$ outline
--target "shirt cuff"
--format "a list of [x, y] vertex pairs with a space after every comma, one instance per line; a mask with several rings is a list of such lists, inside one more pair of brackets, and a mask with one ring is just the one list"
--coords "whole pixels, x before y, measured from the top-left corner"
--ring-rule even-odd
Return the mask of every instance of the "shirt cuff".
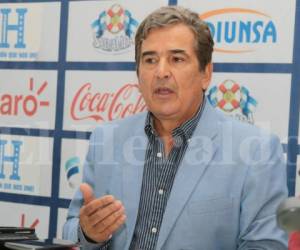
[[83, 249], [96, 250], [108, 250], [111, 240], [112, 235], [107, 241], [106, 241], [98, 243], [93, 241], [92, 240], [87, 238], [84, 234], [79, 224], [78, 226], [78, 240], [80, 244], [80, 245]]

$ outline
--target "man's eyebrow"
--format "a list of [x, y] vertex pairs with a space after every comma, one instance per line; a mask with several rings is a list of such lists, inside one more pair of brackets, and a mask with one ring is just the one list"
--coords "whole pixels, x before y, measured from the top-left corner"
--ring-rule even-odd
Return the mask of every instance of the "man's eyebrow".
[[169, 51], [174, 54], [177, 53], [181, 53], [186, 54], [186, 51], [182, 49], [173, 49]]
[[158, 53], [154, 51], [145, 51], [143, 52], [142, 53], [142, 57], [150, 55], [154, 55]]
[[[187, 54], [185, 50], [181, 49], [172, 49], [168, 51], [170, 52], [168, 53], [175, 54], [179, 53], [182, 54]], [[158, 53], [154, 51], [145, 51], [143, 52], [142, 53], [142, 57], [150, 55], [157, 55]]]

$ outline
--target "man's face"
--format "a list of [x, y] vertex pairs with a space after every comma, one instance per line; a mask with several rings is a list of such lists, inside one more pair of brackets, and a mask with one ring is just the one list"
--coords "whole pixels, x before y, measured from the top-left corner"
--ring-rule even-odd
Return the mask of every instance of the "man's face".
[[175, 25], [151, 30], [147, 37], [143, 42], [141, 48], [141, 56], [138, 75], [139, 81], [139, 87], [141, 92], [150, 111], [160, 120], [172, 120], [180, 124], [191, 118], [194, 115], [202, 101], [202, 90], [208, 87], [211, 78], [212, 64], [208, 65], [204, 71], [200, 73], [199, 65], [195, 51], [195, 40], [193, 32], [186, 26], [182, 24], [175, 24]]

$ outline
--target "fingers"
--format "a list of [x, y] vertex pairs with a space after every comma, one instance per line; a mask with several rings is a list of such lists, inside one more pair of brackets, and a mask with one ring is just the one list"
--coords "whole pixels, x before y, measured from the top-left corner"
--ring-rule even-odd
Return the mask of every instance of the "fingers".
[[[105, 218], [105, 219], [101, 221], [95, 225], [95, 229], [100, 233], [104, 233], [105, 231], [109, 231], [110, 234], [114, 233], [112, 231], [115, 227], [116, 226], [124, 219], [126, 219], [126, 215], [125, 216], [124, 211], [118, 210], [118, 211]], [[125, 218], [123, 218], [124, 216]]]
[[125, 209], [120, 201], [117, 200], [117, 201], [111, 203], [104, 207], [103, 208], [103, 209], [95, 211], [94, 213], [90, 213], [89, 219], [92, 226], [95, 226], [99, 221], [103, 221], [105, 218], [110, 216], [111, 214], [115, 216], [114, 220], [115, 219], [118, 219], [115, 217], [119, 217], [121, 214], [125, 213]]
[[89, 216], [96, 212], [96, 211], [105, 207], [116, 201], [116, 199], [111, 195], [107, 195], [97, 199], [95, 199], [90, 202], [82, 207], [83, 213]]
[[84, 204], [80, 210], [79, 221], [82, 229], [86, 236], [95, 241], [99, 242], [108, 240], [111, 235], [123, 225], [126, 220], [125, 209], [121, 201], [117, 200], [111, 195], [106, 195], [100, 198], [95, 198], [92, 190], [90, 186], [86, 184], [81, 184], [80, 188], [83, 194]]
[[[111, 224], [102, 231], [99, 235], [100, 236], [99, 241], [103, 241], [104, 238], [104, 240], [109, 239], [110, 236], [114, 233], [125, 223], [126, 219], [127, 218], [125, 214], [123, 214]], [[103, 236], [103, 240], [102, 238]]]
[[86, 183], [82, 183], [80, 186], [80, 190], [82, 193], [84, 201], [84, 205], [88, 204], [90, 202], [95, 199], [92, 188]]

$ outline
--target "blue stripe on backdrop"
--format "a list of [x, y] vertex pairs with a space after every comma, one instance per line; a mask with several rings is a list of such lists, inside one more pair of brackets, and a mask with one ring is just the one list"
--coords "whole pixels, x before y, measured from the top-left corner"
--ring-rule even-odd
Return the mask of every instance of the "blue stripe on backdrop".
[[288, 181], [289, 195], [295, 195], [295, 179], [296, 175], [297, 151], [299, 124], [300, 100], [300, 34], [298, 31], [300, 27], [300, 0], [297, 0], [296, 5], [296, 18], [294, 33], [294, 44], [292, 74], [292, 80], [290, 100], [289, 126], [289, 130], [288, 155], [288, 162], [287, 171]]
[[1, 202], [5, 202], [18, 203], [33, 205], [48, 206], [55, 202], [55, 207], [68, 208], [70, 200], [68, 199], [59, 199], [55, 200], [51, 197], [36, 196], [17, 194], [15, 194], [0, 192], [1, 200]]
[[133, 62], [94, 62], [90, 63], [80, 62], [68, 62], [66, 66], [66, 70], [103, 70], [130, 71], [135, 71], [135, 63]]
[[0, 62], [0, 68], [3, 69], [35, 69], [52, 70], [56, 70], [59, 68], [66, 70], [113, 70], [120, 71], [118, 70], [130, 71], [134, 71], [135, 69], [135, 63], [133, 62], [69, 62], [65, 63], [57, 62]]
[[169, 0], [169, 5], [177, 5], [177, 0]]
[[254, 73], [291, 73], [293, 69], [292, 65], [290, 64], [282, 64], [252, 63], [214, 63], [214, 72], [233, 72]]
[[[65, 65], [66, 55], [67, 33], [68, 17], [69, 1], [61, 1], [61, 15], [60, 30], [59, 34], [61, 34], [59, 45], [59, 59], [58, 78], [57, 97], [56, 110], [60, 110], [62, 112], [56, 112], [56, 119], [54, 139], [53, 157], [52, 172], [52, 176], [56, 177], [60, 176], [61, 149], [62, 137], [61, 133], [63, 125], [64, 96], [65, 84], [65, 71], [63, 65]], [[56, 237], [57, 225], [57, 221], [59, 197], [59, 178], [52, 178], [52, 201], [50, 207], [49, 238], [53, 238]]]
[[[54, 130], [48, 130], [29, 128], [18, 128], [4, 127], [0, 127], [0, 134], [5, 134], [10, 135], [10, 134], [14, 135], [29, 136], [33, 136], [50, 137], [54, 137]], [[62, 138], [68, 138], [85, 139], [89, 139], [91, 132], [73, 131], [61, 131], [60, 133]]]
[[[1, 0], [1, 3], [33, 3], [48, 2], [61, 2], [61, 0]], [[66, 1], [68, 0], [64, 0], [62, 1]]]
[[54, 130], [35, 129], [33, 128], [18, 128], [4, 127], [0, 127], [0, 134], [11, 134], [15, 135], [32, 136], [36, 136], [49, 137], [53, 137], [54, 133]]
[[[0, 69], [36, 69], [51, 70], [55, 70], [59, 68], [67, 70], [88, 70], [93, 71], [97, 70], [124, 71], [135, 71], [135, 62], [68, 62], [63, 64], [56, 62], [0, 62]], [[234, 72], [257, 73], [293, 73], [293, 64], [278, 64], [256, 63], [214, 63], [214, 72]]]
[[1, 62], [0, 63], [0, 68], [3, 69], [34, 69], [53, 70], [57, 70], [58, 66], [58, 63], [56, 62], [17, 62], [11, 61], [7, 62], [3, 61]]
[[73, 131], [62, 131], [61, 134], [62, 137], [65, 138], [70, 138], [83, 139], [87, 139], [85, 140], [89, 139], [91, 132], [87, 132]]

